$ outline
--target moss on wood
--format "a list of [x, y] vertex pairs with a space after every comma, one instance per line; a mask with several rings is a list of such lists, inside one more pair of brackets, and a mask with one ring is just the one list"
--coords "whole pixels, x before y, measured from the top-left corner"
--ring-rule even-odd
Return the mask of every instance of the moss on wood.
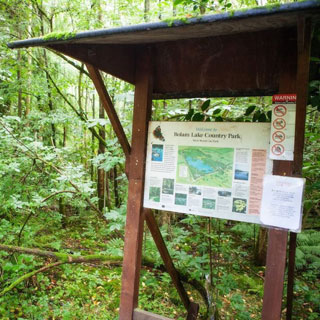
[[76, 34], [76, 32], [53, 32], [48, 34], [44, 36], [43, 35], [43, 40], [47, 40], [45, 41], [52, 40], [68, 40], [74, 38]]

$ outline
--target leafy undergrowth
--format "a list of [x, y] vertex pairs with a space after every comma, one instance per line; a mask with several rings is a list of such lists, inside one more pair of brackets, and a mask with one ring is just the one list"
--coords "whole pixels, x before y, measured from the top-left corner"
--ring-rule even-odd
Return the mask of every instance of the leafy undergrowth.
[[[190, 284], [184, 285], [191, 299], [200, 304], [200, 319], [210, 319], [210, 313], [218, 315], [215, 319], [226, 320], [260, 319], [263, 293], [264, 267], [257, 267], [253, 265], [254, 226], [246, 224], [231, 224], [224, 221], [211, 220], [211, 232], [207, 228], [208, 219], [199, 217], [178, 215], [170, 226], [163, 224], [162, 229], [168, 248], [177, 268], [200, 282], [209, 296], [209, 315], [205, 302], [197, 290]], [[34, 276], [21, 284], [0, 298], [0, 311], [1, 319], [98, 319], [114, 320], [118, 318], [121, 283], [121, 266], [80, 264], [73, 265], [67, 264]], [[28, 247], [34, 247], [76, 255], [86, 255], [95, 253], [121, 256], [123, 248], [123, 230], [125, 207], [107, 213], [109, 221], [105, 223], [95, 218], [94, 213], [84, 210], [70, 216], [62, 227], [59, 213], [52, 211], [40, 212], [37, 217], [30, 220], [21, 237], [21, 245]], [[139, 308], [175, 319], [186, 319], [186, 312], [168, 274], [159, 269], [162, 262], [150, 234], [146, 231], [143, 246], [143, 256], [154, 262], [154, 267], [143, 267], [141, 271], [140, 284]], [[319, 285], [317, 281], [317, 272], [308, 271], [307, 262], [313, 257], [305, 247], [310, 238], [306, 236], [301, 238], [300, 255], [298, 260], [299, 274], [295, 286], [294, 319], [317, 319], [319, 314]], [[5, 288], [20, 276], [52, 262], [48, 259], [37, 258], [24, 254], [10, 254], [0, 251], [1, 271], [1, 289]], [[8, 244], [15, 244], [21, 223], [18, 218], [12, 222], [3, 219], [0, 224], [1, 240]], [[212, 245], [212, 271], [213, 283], [209, 284], [210, 272], [208, 241], [210, 237]], [[312, 242], [314, 248], [320, 244]], [[283, 314], [285, 318], [285, 304]]]

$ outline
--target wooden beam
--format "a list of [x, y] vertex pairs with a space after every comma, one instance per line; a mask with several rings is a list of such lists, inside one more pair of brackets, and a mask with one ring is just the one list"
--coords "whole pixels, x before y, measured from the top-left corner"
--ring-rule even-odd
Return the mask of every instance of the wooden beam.
[[[282, 301], [284, 280], [286, 262], [287, 244], [288, 232], [285, 230], [270, 229], [268, 235], [268, 242], [266, 268], [262, 314], [262, 320], [281, 320]], [[282, 43], [282, 54], [279, 58], [281, 67], [279, 77], [279, 93], [287, 94], [296, 92], [296, 82], [297, 58], [296, 33]], [[292, 176], [293, 165], [293, 161], [274, 161], [273, 170], [273, 174], [276, 175]]]
[[[308, 96], [308, 89], [310, 57], [311, 39], [312, 30], [310, 21], [303, 18], [299, 18], [297, 26], [297, 45], [298, 49], [297, 70], [296, 82], [297, 92], [296, 124], [295, 131], [295, 147], [294, 151], [293, 174], [295, 176], [301, 177], [302, 175], [303, 156], [305, 128], [306, 112], [306, 108]], [[297, 237], [296, 233], [290, 233], [288, 269], [287, 298], [287, 309], [286, 320], [292, 320], [293, 300], [293, 296], [295, 265], [296, 243]]]
[[57, 51], [84, 63], [92, 65], [96, 68], [130, 83], [134, 84], [135, 60], [135, 49], [132, 45], [98, 44], [83, 44], [69, 43], [67, 44], [52, 44], [47, 47], [53, 50]]
[[137, 309], [134, 310], [133, 320], [172, 320], [172, 319], [151, 313], [143, 310]]
[[284, 277], [286, 261], [287, 239], [287, 231], [273, 229], [269, 229], [269, 233], [266, 268], [263, 303], [262, 316], [262, 320], [281, 320], [281, 312], [282, 300]]
[[[283, 44], [293, 45], [287, 40], [295, 36], [295, 27], [285, 29], [269, 30], [204, 38], [197, 38], [188, 40], [160, 43], [155, 45], [156, 70], [154, 84], [154, 97], [161, 98], [174, 98], [207, 96], [237, 96], [268, 95], [277, 93], [279, 86], [279, 77], [282, 63], [279, 59], [287, 49]], [[295, 50], [295, 46], [289, 50]]]
[[[274, 161], [274, 167], [273, 174], [278, 175], [297, 176], [301, 176], [304, 139], [305, 120], [307, 97], [308, 78], [310, 47], [311, 27], [304, 19], [298, 21], [297, 36], [294, 38], [296, 42], [295, 50], [283, 56], [281, 77], [280, 78], [280, 93], [297, 93], [296, 123], [295, 132], [295, 140], [294, 161]], [[262, 320], [279, 320], [281, 317], [281, 311], [283, 287], [286, 257], [287, 241], [288, 235], [287, 231], [270, 229], [269, 234], [269, 239], [267, 255], [267, 263], [263, 306], [262, 315]], [[295, 239], [291, 237], [291, 250], [289, 260], [288, 289], [289, 309], [292, 309], [292, 297], [294, 270], [294, 259], [295, 251], [293, 247]], [[288, 310], [290, 316], [292, 310]], [[284, 45], [288, 45], [285, 41]]]
[[179, 277], [178, 273], [174, 266], [173, 262], [164, 241], [156, 221], [151, 209], [144, 209], [146, 222], [154, 240], [159, 252], [161, 256], [167, 271], [171, 277], [173, 283], [176, 288], [181, 299], [186, 309], [188, 310], [190, 306], [190, 301], [188, 296]]
[[298, 50], [297, 73], [296, 79], [297, 97], [296, 119], [295, 136], [294, 162], [293, 173], [296, 176], [302, 176], [303, 155], [305, 130], [306, 110], [308, 95], [309, 68], [310, 60], [311, 36], [312, 32], [311, 21], [300, 18], [298, 22]]
[[153, 67], [151, 51], [149, 48], [144, 48], [138, 55], [136, 65], [135, 92], [133, 116], [132, 145], [129, 168], [129, 186], [127, 208], [127, 215], [125, 231], [124, 253], [119, 318], [121, 320], [132, 320], [134, 310], [138, 304], [139, 279], [140, 275], [144, 217], [143, 204], [145, 165], [148, 125], [151, 113], [151, 104]]
[[117, 115], [116, 111], [109, 95], [106, 89], [102, 78], [100, 73], [98, 69], [87, 63], [86, 66], [100, 98], [100, 100], [110, 120], [112, 126], [115, 132], [124, 152], [126, 159], [129, 159], [131, 150], [130, 146], [123, 128]]

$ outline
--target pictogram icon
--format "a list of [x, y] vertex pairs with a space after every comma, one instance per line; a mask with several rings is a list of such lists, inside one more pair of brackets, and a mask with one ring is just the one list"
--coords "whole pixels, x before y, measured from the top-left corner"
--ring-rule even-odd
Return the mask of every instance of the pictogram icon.
[[276, 130], [280, 130], [284, 129], [286, 125], [286, 121], [284, 119], [280, 118], [276, 118], [273, 122], [273, 126]]
[[279, 156], [283, 154], [284, 152], [284, 146], [280, 144], [276, 144], [272, 146], [271, 150], [274, 155]]
[[277, 143], [280, 143], [284, 141], [285, 139], [285, 133], [281, 131], [275, 131], [272, 136], [273, 141]]
[[287, 110], [286, 106], [282, 105], [278, 105], [276, 106], [275, 106], [274, 110], [274, 114], [278, 117], [282, 117], [286, 115], [287, 111]]

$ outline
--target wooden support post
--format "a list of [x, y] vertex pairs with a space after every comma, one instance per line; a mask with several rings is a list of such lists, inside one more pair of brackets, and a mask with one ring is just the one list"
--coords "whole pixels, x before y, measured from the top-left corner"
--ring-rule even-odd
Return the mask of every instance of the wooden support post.
[[157, 225], [155, 218], [151, 209], [144, 209], [145, 213], [146, 222], [154, 240], [160, 254], [167, 270], [167, 271], [171, 277], [173, 283], [176, 288], [181, 299], [186, 309], [188, 310], [190, 306], [190, 301], [188, 296], [182, 284], [177, 271], [175, 268], [160, 231]]
[[131, 149], [128, 141], [122, 126], [118, 117], [115, 109], [108, 93], [103, 82], [101, 75], [98, 69], [89, 64], [86, 64], [88, 71], [97, 91], [100, 98], [102, 104], [110, 120], [112, 126], [114, 130], [121, 145], [127, 160], [129, 159]]
[[[306, 111], [309, 62], [310, 46], [310, 24], [303, 19], [299, 19], [298, 23], [297, 64], [290, 64], [291, 56], [284, 56], [283, 71], [279, 89], [280, 93], [297, 93], [296, 123], [295, 134], [295, 142], [294, 161], [274, 161], [274, 170], [273, 174], [278, 175], [297, 176], [301, 176], [304, 139], [305, 117]], [[268, 245], [264, 295], [262, 314], [262, 320], [280, 320], [281, 316], [282, 297], [286, 258], [287, 242], [288, 235], [287, 231], [270, 229]], [[289, 290], [293, 290], [293, 271], [289, 275]], [[294, 257], [289, 260], [289, 270], [294, 271]], [[292, 293], [288, 291], [289, 307], [292, 309]], [[293, 310], [288, 310], [290, 314]], [[295, 252], [290, 253], [294, 256]]]
[[[312, 30], [311, 29], [311, 22], [301, 17], [298, 21], [297, 31], [298, 39], [297, 48], [298, 46], [297, 73], [296, 79], [297, 95], [296, 124], [295, 133], [295, 153], [293, 165], [293, 176], [302, 177], [303, 154], [306, 113], [306, 108], [308, 96], [309, 66], [311, 39]], [[290, 233], [288, 269], [287, 298], [287, 309], [286, 320], [292, 320], [293, 298], [294, 279], [295, 261], [297, 233]]]
[[270, 229], [268, 243], [266, 269], [263, 304], [262, 315], [262, 320], [280, 320], [281, 316], [281, 312], [282, 300], [284, 277], [286, 261], [287, 239], [287, 232], [282, 230]]
[[135, 95], [133, 116], [132, 145], [129, 168], [129, 185], [127, 209], [127, 215], [125, 231], [124, 257], [123, 261], [122, 284], [120, 302], [120, 320], [132, 320], [134, 310], [137, 306], [138, 302], [139, 280], [141, 264], [141, 257], [144, 219], [143, 210], [144, 177], [145, 171], [146, 147], [147, 143], [148, 123], [151, 114], [152, 94], [152, 84], [153, 68], [151, 52], [148, 48], [144, 48], [144, 50], [137, 54], [135, 88]]

